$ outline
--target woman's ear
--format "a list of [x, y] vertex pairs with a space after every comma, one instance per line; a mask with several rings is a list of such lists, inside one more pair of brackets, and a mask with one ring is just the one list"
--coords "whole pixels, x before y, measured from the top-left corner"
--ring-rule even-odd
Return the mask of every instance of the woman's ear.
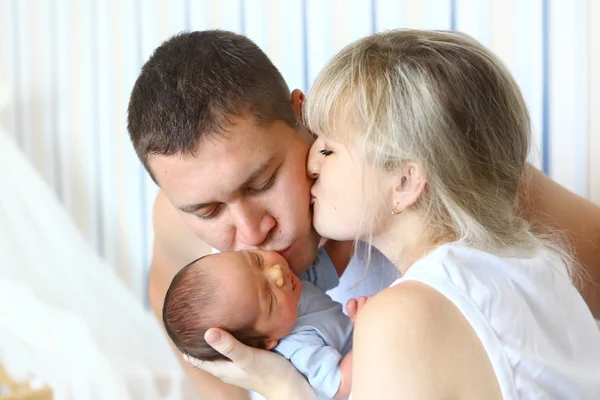
[[395, 178], [394, 199], [393, 207], [394, 205], [398, 211], [404, 210], [417, 202], [425, 190], [427, 183], [427, 175], [424, 169], [420, 164], [413, 162], [406, 162], [398, 171]]
[[278, 341], [274, 339], [270, 339], [264, 342], [264, 348], [267, 350], [271, 350], [278, 345]]
[[294, 89], [291, 94], [291, 100], [292, 106], [297, 117], [300, 122], [302, 122], [302, 110], [303, 104], [305, 97], [301, 90], [297, 89]]

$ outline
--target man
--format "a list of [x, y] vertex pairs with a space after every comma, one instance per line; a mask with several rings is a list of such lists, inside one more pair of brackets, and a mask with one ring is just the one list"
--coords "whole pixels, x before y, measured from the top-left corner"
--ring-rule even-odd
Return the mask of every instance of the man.
[[[154, 251], [149, 284], [149, 294], [153, 311], [160, 317], [165, 293], [173, 277], [184, 265], [216, 248], [221, 251], [257, 248], [279, 251], [286, 259], [295, 273], [300, 274], [313, 262], [320, 239], [312, 227], [309, 192], [312, 183], [305, 173], [306, 156], [314, 138], [299, 124], [303, 94], [295, 89], [291, 94], [281, 75], [262, 51], [246, 37], [223, 31], [183, 33], [162, 44], [145, 64], [132, 92], [129, 106], [128, 129], [137, 154], [149, 173], [160, 188], [154, 207]], [[555, 184], [538, 171], [531, 172], [533, 206], [523, 210], [532, 218], [548, 221], [571, 232], [575, 242], [576, 254], [596, 281], [600, 283], [600, 212], [598, 208]], [[206, 373], [185, 365], [186, 369], [198, 392], [207, 398], [248, 399], [246, 392], [226, 384]], [[388, 285], [393, 279], [388, 267], [370, 269], [361, 290], [352, 292], [351, 296], [368, 295]], [[353, 247], [351, 243], [332, 246], [331, 258], [340, 276], [344, 271]], [[600, 291], [589, 285], [583, 293], [598, 317], [600, 313]], [[348, 297], [348, 289], [336, 292], [338, 301]], [[353, 283], [363, 275], [359, 272], [357, 276], [343, 276]], [[360, 260], [351, 264], [360, 270]]]

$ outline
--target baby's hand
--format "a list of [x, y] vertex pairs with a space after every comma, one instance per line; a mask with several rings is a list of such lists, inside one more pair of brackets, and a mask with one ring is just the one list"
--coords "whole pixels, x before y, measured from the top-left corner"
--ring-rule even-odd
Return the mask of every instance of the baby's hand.
[[351, 321], [353, 325], [354, 324], [359, 313], [362, 309], [366, 303], [369, 297], [362, 296], [358, 299], [351, 299], [347, 302], [346, 306], [346, 310]]

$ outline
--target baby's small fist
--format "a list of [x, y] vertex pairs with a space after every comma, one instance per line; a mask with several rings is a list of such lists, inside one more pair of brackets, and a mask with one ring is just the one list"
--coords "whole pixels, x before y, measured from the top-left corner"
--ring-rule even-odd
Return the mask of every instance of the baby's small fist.
[[347, 302], [346, 306], [346, 310], [351, 321], [354, 324], [359, 313], [366, 303], [368, 299], [369, 298], [365, 296], [361, 296], [358, 300], [356, 299], [351, 299]]

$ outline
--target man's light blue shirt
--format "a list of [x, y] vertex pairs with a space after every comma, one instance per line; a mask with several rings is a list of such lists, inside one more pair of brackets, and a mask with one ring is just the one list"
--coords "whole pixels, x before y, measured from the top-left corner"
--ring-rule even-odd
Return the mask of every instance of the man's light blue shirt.
[[353, 327], [347, 315], [344, 314], [341, 304], [333, 300], [325, 292], [339, 285], [339, 278], [336, 270], [324, 249], [320, 248], [314, 263], [301, 277], [303, 289], [298, 306], [298, 319], [292, 332], [280, 340], [274, 350], [290, 360], [299, 371], [305, 375], [313, 388], [320, 398], [333, 398], [339, 388], [341, 380], [340, 360], [351, 350]]

